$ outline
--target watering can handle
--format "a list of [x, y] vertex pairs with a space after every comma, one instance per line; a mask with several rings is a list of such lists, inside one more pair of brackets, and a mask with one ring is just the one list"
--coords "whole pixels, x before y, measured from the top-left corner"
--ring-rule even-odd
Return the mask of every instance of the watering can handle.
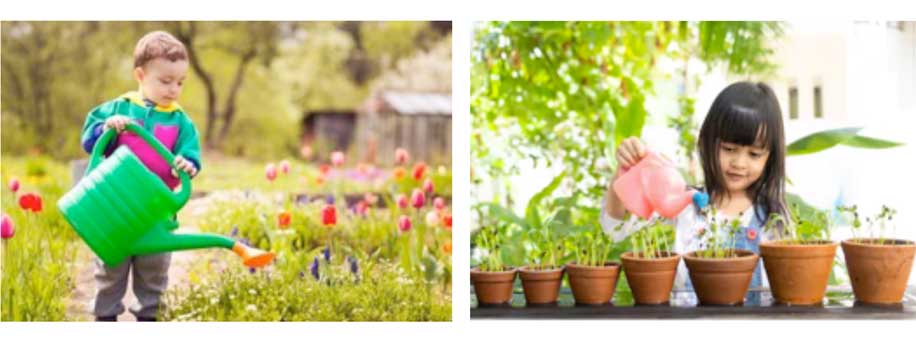
[[[189, 199], [191, 190], [189, 176], [185, 171], [177, 169], [174, 163], [175, 156], [170, 151], [148, 132], [140, 126], [134, 123], [130, 123], [125, 126], [125, 129], [134, 133], [141, 137], [168, 163], [170, 167], [177, 170], [181, 183], [181, 190], [175, 195], [173, 199], [179, 206], [183, 206]], [[112, 138], [117, 134], [116, 130], [108, 129], [102, 135], [96, 143], [93, 149], [87, 168], [87, 174], [93, 170], [102, 160], [104, 152]]]

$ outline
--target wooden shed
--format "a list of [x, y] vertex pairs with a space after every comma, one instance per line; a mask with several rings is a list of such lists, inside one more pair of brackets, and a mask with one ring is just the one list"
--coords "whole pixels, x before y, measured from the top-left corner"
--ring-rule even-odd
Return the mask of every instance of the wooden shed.
[[393, 162], [394, 150], [400, 147], [408, 150], [412, 161], [424, 161], [431, 165], [451, 165], [452, 110], [450, 94], [384, 91], [376, 93], [364, 102], [358, 110], [355, 139], [351, 152], [368, 162], [383, 165], [389, 165]]

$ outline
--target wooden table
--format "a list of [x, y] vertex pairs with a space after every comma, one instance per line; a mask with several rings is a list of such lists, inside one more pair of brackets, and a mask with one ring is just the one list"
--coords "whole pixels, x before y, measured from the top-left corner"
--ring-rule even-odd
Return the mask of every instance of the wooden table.
[[558, 303], [553, 305], [532, 307], [526, 307], [523, 293], [517, 289], [513, 296], [512, 304], [492, 307], [478, 307], [472, 286], [471, 303], [471, 319], [682, 319], [708, 318], [713, 319], [916, 319], [916, 287], [910, 287], [905, 295], [903, 303], [890, 306], [875, 306], [856, 303], [850, 289], [846, 288], [830, 288], [822, 306], [788, 306], [775, 304], [770, 292], [764, 289], [750, 290], [748, 298], [743, 306], [697, 306], [696, 297], [692, 292], [673, 292], [672, 300], [668, 305], [658, 306], [634, 306], [631, 295], [627, 292], [618, 292], [614, 298], [614, 304], [595, 306], [576, 306], [568, 288], [562, 289]]

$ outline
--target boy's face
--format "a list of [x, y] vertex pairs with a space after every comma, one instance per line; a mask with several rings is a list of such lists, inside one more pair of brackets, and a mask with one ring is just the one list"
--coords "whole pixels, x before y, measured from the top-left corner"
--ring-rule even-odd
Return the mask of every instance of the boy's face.
[[165, 58], [157, 58], [151, 60], [141, 67], [135, 68], [134, 75], [140, 86], [142, 92], [145, 97], [153, 101], [160, 106], [168, 106], [177, 100], [181, 93], [182, 87], [187, 73], [188, 65], [188, 60], [181, 60], [171, 61]]
[[730, 194], [739, 194], [748, 190], [752, 184], [760, 178], [764, 170], [770, 152], [760, 144], [752, 146], [742, 145], [722, 141], [719, 145], [719, 162], [725, 187]]

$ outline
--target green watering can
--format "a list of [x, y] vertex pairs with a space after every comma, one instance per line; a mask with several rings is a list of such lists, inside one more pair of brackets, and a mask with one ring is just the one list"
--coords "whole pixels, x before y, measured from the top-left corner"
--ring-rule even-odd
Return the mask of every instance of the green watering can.
[[[275, 254], [249, 247], [225, 236], [210, 234], [176, 234], [171, 232], [179, 226], [173, 218], [189, 199], [191, 192], [189, 175], [183, 171], [178, 171], [181, 187], [178, 193], [171, 191], [162, 180], [148, 169], [127, 146], [120, 146], [107, 158], [103, 158], [103, 153], [112, 138], [116, 136], [116, 130], [109, 129], [99, 139], [93, 149], [85, 176], [56, 203], [68, 222], [99, 258], [109, 267], [117, 266], [129, 256], [150, 254], [182, 250], [218, 247], [230, 249], [241, 257], [245, 265], [251, 267], [261, 267], [271, 263]], [[128, 124], [126, 129], [142, 137], [173, 169], [175, 156], [143, 128], [135, 124]]]

